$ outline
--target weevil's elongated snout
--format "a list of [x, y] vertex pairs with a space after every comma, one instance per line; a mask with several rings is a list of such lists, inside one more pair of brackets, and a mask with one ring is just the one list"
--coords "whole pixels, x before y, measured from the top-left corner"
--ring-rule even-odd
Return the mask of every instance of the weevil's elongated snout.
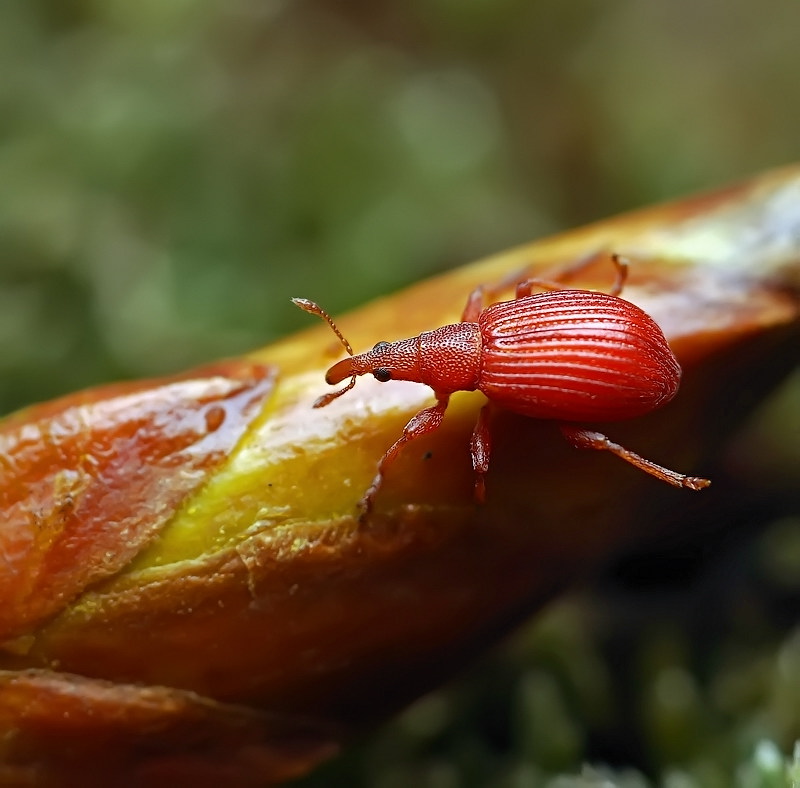
[[[382, 353], [373, 348], [372, 350], [345, 358], [330, 367], [326, 374], [325, 379], [329, 385], [335, 385], [348, 378], [374, 373], [375, 369], [381, 365]], [[388, 347], [390, 343], [383, 343]]]
[[331, 385], [335, 385], [346, 379], [360, 373], [354, 369], [353, 357], [348, 357], [334, 364], [327, 372], [325, 378], [327, 384]]
[[334, 364], [328, 371], [325, 378], [328, 385], [336, 385], [349, 377], [349, 382], [342, 389], [320, 396], [314, 403], [315, 408], [324, 407], [353, 388], [356, 382], [357, 376], [361, 375], [370, 370], [364, 364], [363, 353], [362, 355], [348, 357]]

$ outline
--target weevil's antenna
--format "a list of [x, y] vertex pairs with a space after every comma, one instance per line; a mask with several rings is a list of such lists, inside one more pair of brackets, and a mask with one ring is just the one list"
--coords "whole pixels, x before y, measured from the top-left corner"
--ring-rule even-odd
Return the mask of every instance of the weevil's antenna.
[[350, 356], [354, 355], [352, 348], [350, 344], [340, 331], [329, 314], [314, 302], [307, 299], [299, 298], [292, 298], [291, 301], [297, 306], [304, 311], [319, 317], [327, 323], [338, 337]]
[[[343, 335], [327, 312], [314, 302], [307, 299], [299, 298], [291, 298], [292, 302], [298, 307], [304, 311], [317, 316], [327, 323], [339, 339], [351, 358], [354, 354], [351, 346], [349, 342]], [[348, 384], [340, 390], [320, 396], [313, 404], [314, 408], [324, 407], [354, 387], [357, 375], [353, 374]]]
[[319, 408], [327, 405], [334, 400], [338, 398], [354, 387], [356, 381], [356, 377], [355, 375], [350, 378], [350, 380], [346, 386], [339, 390], [322, 395], [316, 399], [313, 404], [313, 408]]

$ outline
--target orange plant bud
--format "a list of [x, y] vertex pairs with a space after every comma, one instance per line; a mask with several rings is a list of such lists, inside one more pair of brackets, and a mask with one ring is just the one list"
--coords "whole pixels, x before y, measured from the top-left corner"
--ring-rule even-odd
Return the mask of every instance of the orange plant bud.
[[[684, 528], [699, 505], [712, 512], [716, 488], [697, 493], [669, 488], [604, 453], [574, 450], [551, 423], [499, 412], [493, 422], [494, 451], [484, 506], [475, 506], [468, 442], [483, 397], [473, 392], [454, 395], [441, 428], [408, 446], [389, 470], [369, 518], [359, 523], [356, 505], [375, 474], [376, 463], [413, 414], [432, 403], [431, 391], [415, 383], [361, 379], [353, 391], [320, 409], [311, 406], [327, 390], [323, 373], [343, 352], [329, 330], [322, 324], [235, 362], [225, 362], [175, 378], [95, 389], [31, 408], [0, 421], [0, 730], [0, 778], [38, 785], [108, 785], [123, 774], [127, 785], [217, 784], [256, 785], [302, 773], [336, 750], [343, 738], [429, 690], [564, 588], [619, 551], [661, 530]], [[661, 410], [608, 428], [612, 438], [665, 465], [705, 476], [719, 470], [713, 461], [725, 437], [798, 361], [800, 310], [800, 168], [788, 168], [720, 192], [628, 215], [501, 254], [385, 298], [337, 321], [357, 351], [457, 321], [469, 291], [523, 268], [542, 277], [599, 249], [620, 253], [632, 261], [625, 295], [659, 323], [685, 371], [678, 396]], [[575, 287], [608, 289], [607, 264], [583, 270]]]

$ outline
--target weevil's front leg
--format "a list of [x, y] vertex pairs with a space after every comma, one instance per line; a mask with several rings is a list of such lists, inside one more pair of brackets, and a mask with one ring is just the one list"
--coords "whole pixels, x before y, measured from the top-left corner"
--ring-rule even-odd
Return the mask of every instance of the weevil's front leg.
[[[494, 301], [500, 294], [524, 281], [535, 281], [528, 278], [529, 266], [513, 272], [496, 283], [491, 285], [486, 284], [477, 286], [470, 294], [462, 314], [461, 322], [477, 322], [479, 316], [487, 304]], [[552, 287], [545, 289], [556, 289], [560, 286], [552, 281]]]
[[400, 438], [388, 449], [379, 462], [377, 472], [371, 484], [359, 502], [361, 513], [359, 520], [363, 523], [371, 511], [375, 497], [381, 486], [386, 471], [395, 460], [403, 447], [409, 442], [417, 438], [434, 431], [441, 425], [449, 400], [449, 395], [436, 394], [437, 398], [437, 405], [421, 410], [406, 425]]
[[609, 291], [611, 295], [618, 296], [623, 290], [628, 271], [628, 261], [617, 254], [608, 254], [605, 250], [591, 253], [556, 271], [549, 277], [542, 278], [528, 276], [529, 266], [514, 272], [494, 285], [481, 285], [474, 289], [469, 296], [462, 315], [462, 322], [476, 322], [487, 302], [491, 301], [504, 291], [515, 286], [517, 299], [531, 294], [534, 288], [551, 291], [556, 290], [572, 289], [576, 286], [567, 283], [588, 268], [606, 258], [610, 259], [616, 270], [616, 278]]
[[474, 493], [475, 501], [480, 504], [485, 503], [485, 475], [488, 471], [491, 451], [491, 436], [489, 423], [490, 405], [487, 403], [482, 407], [471, 438], [470, 450], [473, 468], [475, 474]]
[[643, 471], [665, 482], [677, 487], [698, 490], [704, 489], [710, 485], [710, 480], [698, 477], [687, 476], [658, 465], [615, 443], [601, 433], [570, 424], [563, 423], [559, 425], [565, 438], [577, 448], [604, 450], [612, 453]]

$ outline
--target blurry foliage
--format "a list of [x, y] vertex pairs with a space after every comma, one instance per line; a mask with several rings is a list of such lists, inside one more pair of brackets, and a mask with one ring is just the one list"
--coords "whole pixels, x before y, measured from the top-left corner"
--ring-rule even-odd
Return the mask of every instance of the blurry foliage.
[[[212, 0], [8, 0], [0, 12], [0, 412], [102, 380], [159, 373], [253, 348], [307, 322], [287, 301], [296, 294], [318, 299], [333, 313], [450, 266], [581, 222], [726, 181], [800, 157], [799, 3], [695, 0], [624, 1], [420, 0], [385, 2]], [[458, 687], [432, 697], [305, 785], [584, 787], [647, 785], [639, 772], [585, 772], [582, 778], [555, 777], [560, 770], [577, 774], [583, 761], [628, 763], [662, 777], [666, 787], [729, 786], [732, 768], [741, 788], [780, 785], [792, 737], [800, 735], [800, 640], [786, 628], [796, 623], [800, 550], [795, 506], [753, 525], [768, 529], [726, 552], [713, 578], [701, 572], [694, 585], [709, 619], [724, 621], [714, 645], [687, 631], [695, 598], [612, 590], [598, 600], [574, 599], [551, 612]], [[754, 477], [775, 484], [768, 457], [797, 457], [797, 386], [751, 435], [749, 446], [765, 448], [767, 469]]]
[[162, 372], [257, 346], [304, 322], [287, 303], [292, 294], [320, 298], [333, 313], [457, 263], [588, 220], [723, 181], [798, 157], [798, 147], [800, 60], [795, 40], [800, 8], [793, 3], [634, 2], [446, 0], [382, 3], [181, 0], [175, 1], [10, 0], [0, 10], [0, 412], [97, 381]]

